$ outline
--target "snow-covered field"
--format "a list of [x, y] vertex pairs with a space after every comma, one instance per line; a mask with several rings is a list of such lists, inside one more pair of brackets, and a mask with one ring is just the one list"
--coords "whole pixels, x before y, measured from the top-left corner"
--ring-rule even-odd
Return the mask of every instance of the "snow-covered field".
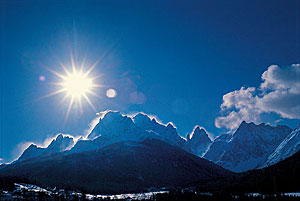
[[[286, 196], [300, 197], [300, 192], [287, 192], [285, 193], [280, 194]], [[258, 193], [248, 193], [244, 195], [247, 195], [245, 196], [252, 197], [259, 197], [260, 196], [264, 197], [265, 195]], [[276, 196], [275, 194], [274, 196]]]
[[[85, 197], [89, 200], [91, 200], [95, 198], [101, 198], [103, 199], [108, 198], [113, 200], [114, 199], [123, 199], [138, 200], [149, 199], [154, 195], [166, 193], [168, 193], [168, 191], [153, 191], [155, 192], [135, 193], [127, 194], [107, 195], [100, 195], [86, 194]], [[60, 194], [65, 193], [65, 190], [61, 189], [55, 189], [47, 190], [38, 186], [30, 184], [23, 184], [15, 183], [15, 185], [16, 189], [20, 191], [25, 190], [33, 192], [43, 192], [49, 195]], [[71, 191], [73, 192], [68, 192], [69, 194], [79, 196], [77, 197], [82, 197], [82, 193], [77, 193], [79, 192]]]
[[[87, 194], [86, 193], [85, 198], [89, 200], [93, 200], [95, 198], [101, 199], [105, 199], [107, 198], [113, 200], [123, 199], [130, 200], [150, 200], [153, 196], [154, 195], [167, 193], [170, 191], [162, 190], [160, 191], [149, 192], [139, 193], [122, 194], [110, 195], [101, 195]], [[15, 183], [16, 189], [16, 190], [20, 191], [24, 190], [34, 192], [43, 192], [51, 196], [51, 195], [68, 194], [74, 196], [82, 197], [83, 195], [84, 194], [73, 191], [66, 191], [63, 189], [45, 189], [35, 185]], [[300, 192], [285, 192], [287, 193], [283, 193], [280, 195], [295, 197], [300, 197]], [[246, 193], [245, 195], [249, 197], [263, 197], [270, 196], [258, 193]], [[206, 192], [204, 193], [197, 193], [200, 195], [208, 195], [212, 196], [212, 193]], [[272, 196], [277, 196], [275, 195], [270, 195]], [[237, 196], [232, 196], [235, 197], [239, 197]]]
[[96, 197], [97, 198], [101, 198], [120, 199], [125, 199], [138, 200], [149, 199], [154, 195], [159, 194], [168, 193], [168, 191], [157, 191], [153, 192], [139, 193], [127, 194], [109, 195], [94, 195], [88, 194], [87, 193], [86, 198], [91, 200]]

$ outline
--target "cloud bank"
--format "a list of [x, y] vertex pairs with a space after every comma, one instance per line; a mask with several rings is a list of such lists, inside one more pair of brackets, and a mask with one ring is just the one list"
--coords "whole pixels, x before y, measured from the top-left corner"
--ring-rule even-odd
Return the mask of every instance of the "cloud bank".
[[300, 119], [300, 64], [294, 64], [287, 67], [280, 67], [277, 65], [272, 65], [261, 75], [262, 81], [259, 87], [242, 87], [238, 90], [233, 91], [228, 93], [223, 96], [223, 102], [220, 107], [220, 116], [215, 119], [215, 126], [218, 128], [224, 127], [230, 130], [230, 132], [234, 131], [240, 124], [244, 120], [248, 122], [261, 123], [261, 114], [266, 113], [275, 113], [279, 115], [283, 118], [292, 119]]

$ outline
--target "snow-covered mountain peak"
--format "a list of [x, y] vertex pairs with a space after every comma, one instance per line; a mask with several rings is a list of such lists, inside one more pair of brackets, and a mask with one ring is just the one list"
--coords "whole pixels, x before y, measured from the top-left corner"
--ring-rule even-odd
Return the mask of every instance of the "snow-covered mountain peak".
[[74, 145], [74, 139], [72, 137], [68, 136], [65, 136], [61, 133], [57, 135], [55, 139], [53, 139], [49, 146], [46, 148], [45, 153], [49, 153], [58, 152], [64, 151], [70, 148]]
[[32, 143], [27, 149], [30, 150], [34, 150], [38, 148], [38, 146], [37, 145]]
[[31, 152], [35, 152], [37, 150], [42, 148], [40, 147], [39, 147], [35, 144], [32, 143], [25, 151], [27, 151], [27, 154]]
[[75, 143], [73, 138], [71, 136], [65, 135], [64, 135], [60, 133], [60, 134], [57, 135], [46, 148], [37, 146], [36, 144], [32, 144], [26, 149], [25, 150], [19, 158], [18, 161], [20, 161], [35, 157], [40, 156], [45, 154], [49, 154], [59, 152], [65, 151], [73, 147], [74, 143]]
[[102, 119], [99, 120], [99, 124], [101, 122], [104, 124], [108, 124], [124, 122], [133, 123], [132, 119], [129, 117], [125, 115], [122, 115], [120, 112], [116, 111], [110, 111], [106, 113], [102, 118]]
[[62, 141], [64, 137], [61, 133], [59, 134], [58, 134], [55, 140], [56, 141]]
[[158, 124], [158, 123], [155, 118], [150, 118], [147, 114], [141, 113], [136, 114], [133, 118], [133, 122], [134, 120], [135, 125], [146, 130], [153, 130], [152, 128], [157, 126]]
[[20, 161], [28, 159], [34, 157], [38, 156], [42, 154], [44, 150], [44, 148], [41, 148], [34, 144], [32, 144], [26, 149], [25, 150], [19, 158], [18, 160]]
[[[145, 123], [149, 123], [151, 122], [151, 118], [147, 115], [143, 113], [137, 113], [133, 118], [134, 122], [137, 124]], [[154, 119], [153, 119], [154, 121], [156, 120]]]
[[109, 111], [101, 118], [100, 118], [99, 122], [94, 128], [88, 136], [88, 139], [94, 139], [97, 137], [101, 136], [110, 138], [122, 135], [134, 134], [135, 133], [136, 126], [133, 121], [131, 117], [124, 115], [123, 115], [119, 112], [113, 111]]
[[[226, 152], [219, 152], [223, 155], [219, 158], [215, 157], [210, 160], [218, 159], [217, 163], [222, 166], [233, 171], [240, 172], [248, 170], [257, 168], [261, 166], [267, 158], [291, 131], [289, 127], [284, 126], [278, 127], [273, 127], [269, 125], [263, 124], [258, 125], [251, 123], [242, 122], [240, 126], [232, 136], [226, 147]], [[208, 155], [208, 159], [210, 159]]]
[[239, 128], [247, 127], [248, 125], [255, 124], [251, 122], [249, 123], [248, 123], [244, 120], [243, 120], [240, 125]]
[[139, 139], [143, 133], [141, 129], [134, 123], [132, 118], [130, 116], [124, 115], [119, 112], [115, 112], [112, 111], [108, 112], [101, 118], [99, 122], [94, 128], [91, 132], [88, 137], [88, 139], [94, 139], [101, 136], [102, 138], [106, 138], [107, 140], [112, 139], [114, 139], [119, 140], [128, 138], [127, 139], [132, 140]]
[[190, 140], [194, 139], [199, 138], [204, 135], [205, 137], [206, 135], [209, 139], [207, 132], [201, 127], [197, 125], [193, 130], [192, 133], [191, 132], [188, 136], [189, 141]]
[[177, 130], [173, 123], [171, 122], [164, 124], [156, 120], [155, 118], [148, 115], [144, 113], [140, 112], [141, 113], [136, 114], [133, 118], [135, 124], [140, 127], [144, 127], [142, 128], [145, 129], [153, 130], [154, 127], [163, 127], [167, 128], [171, 130]]
[[197, 126], [193, 129], [192, 133], [189, 134], [187, 140], [189, 146], [192, 152], [193, 153], [201, 157], [202, 157], [211, 143], [212, 142], [209, 137], [206, 131], [202, 127], [198, 126]]
[[147, 138], [155, 138], [177, 146], [183, 149], [188, 150], [185, 139], [179, 136], [177, 129], [170, 121], [167, 125], [159, 122], [154, 118], [144, 113], [137, 113], [135, 116], [122, 114], [119, 112], [107, 111], [99, 121], [99, 122], [93, 129], [90, 133], [87, 139], [91, 142], [84, 142], [81, 140], [78, 145], [78, 142], [72, 150], [74, 152], [78, 152], [83, 146], [86, 151], [89, 146], [84, 144], [90, 144], [91, 147], [100, 147], [117, 142], [132, 140], [133, 141], [138, 141], [138, 142]]
[[280, 126], [280, 125], [275, 127], [268, 125], [264, 123], [257, 125], [252, 122], [247, 124], [244, 120], [240, 125], [238, 129], [236, 131], [232, 136], [231, 141], [236, 139], [243, 140], [243, 141], [247, 139], [251, 141], [252, 144], [255, 140], [269, 141], [271, 137], [272, 138], [278, 139], [280, 138], [285, 137], [287, 133], [290, 133], [292, 129], [291, 129], [287, 126]]
[[177, 130], [175, 126], [171, 123], [169, 122], [166, 127], [171, 130]]
[[241, 133], [245, 131], [246, 130], [250, 130], [254, 128], [254, 129], [258, 126], [262, 127], [266, 125], [263, 124], [257, 125], [252, 122], [248, 123], [246, 121], [242, 121], [242, 122], [238, 128], [233, 135], [235, 135], [237, 133]]

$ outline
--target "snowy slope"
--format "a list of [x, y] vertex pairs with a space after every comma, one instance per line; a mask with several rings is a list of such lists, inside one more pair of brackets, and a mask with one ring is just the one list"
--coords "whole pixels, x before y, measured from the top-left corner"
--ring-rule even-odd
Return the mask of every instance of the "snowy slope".
[[247, 123], [244, 121], [233, 135], [229, 142], [226, 150], [217, 162], [221, 166], [235, 172], [241, 172], [249, 170], [258, 168], [265, 162], [267, 158], [276, 148], [287, 136], [291, 132], [290, 128], [286, 126], [282, 126], [272, 127], [268, 125], [264, 124], [256, 125], [253, 123]]
[[218, 136], [208, 148], [209, 149], [205, 152], [203, 157], [216, 163], [219, 161], [224, 154], [225, 152], [228, 148], [228, 143], [232, 136], [229, 134], [223, 134], [219, 136]]
[[269, 155], [268, 159], [266, 161], [261, 167], [266, 167], [274, 164], [291, 156], [300, 150], [300, 125], [290, 133], [280, 144], [273, 153]]
[[98, 124], [94, 128], [88, 136], [87, 140], [82, 140], [78, 141], [76, 145], [72, 148], [71, 152], [73, 153], [101, 148], [107, 145], [119, 142], [126, 141], [133, 141], [140, 142], [148, 138], [150, 139], [155, 138], [161, 140], [170, 144], [175, 145], [183, 149], [187, 150], [186, 144], [186, 140], [179, 136], [175, 127], [171, 124], [164, 125], [159, 123], [154, 119], [150, 119], [150, 117], [144, 114], [139, 113], [133, 117], [128, 116], [124, 115], [119, 112], [109, 111], [100, 119]]
[[91, 150], [96, 148], [100, 148], [104, 146], [118, 142], [131, 140], [134, 141], [139, 142], [148, 138], [155, 138], [176, 146], [187, 151], [195, 154], [201, 157], [211, 143], [211, 142], [206, 131], [198, 126], [196, 126], [194, 130], [191, 134], [187, 135], [191, 137], [187, 140], [179, 135], [176, 128], [170, 123], [166, 124], [166, 125], [159, 122], [154, 118], [151, 118], [147, 115], [143, 113], [139, 113], [132, 117], [119, 113], [120, 112], [109, 111], [100, 119], [98, 124], [94, 128], [88, 136], [88, 140], [82, 140], [77, 143], [71, 151], [72, 152], [77, 152]]
[[218, 137], [212, 142], [204, 128], [196, 126], [192, 132], [188, 134], [186, 139], [182, 137], [178, 134], [177, 129], [172, 123], [163, 124], [144, 113], [139, 113], [134, 116], [125, 115], [114, 111], [107, 111], [92, 130], [86, 139], [82, 137], [75, 145], [72, 137], [58, 135], [47, 148], [42, 148], [32, 145], [27, 149], [23, 153], [19, 160], [23, 160], [40, 155], [66, 151], [70, 154], [99, 149], [105, 146], [120, 142], [127, 141], [141, 142], [147, 139], [157, 139], [180, 148], [191, 153], [209, 160], [223, 167], [236, 172], [241, 172], [266, 166], [274, 163], [295, 153], [299, 148], [299, 127], [291, 135], [291, 129], [286, 126], [280, 126], [274, 127], [264, 124], [256, 125], [253, 123], [242, 122], [240, 126], [234, 134], [224, 134]]
[[134, 141], [139, 142], [147, 138], [151, 138], [153, 133], [145, 130], [139, 127], [134, 123], [132, 118], [122, 114], [119, 112], [109, 111], [101, 118], [99, 120], [98, 124], [96, 125], [88, 136], [86, 140], [79, 140], [76, 144], [71, 150], [70, 153], [76, 153], [91, 150], [98, 149], [111, 144], [124, 141]]
[[104, 139], [110, 138], [108, 139], [112, 141], [133, 140], [137, 140], [140, 138], [144, 138], [145, 132], [145, 131], [134, 124], [133, 120], [129, 117], [125, 115], [123, 115], [119, 112], [109, 111], [111, 112], [107, 112], [103, 118], [100, 118], [99, 122], [91, 132], [88, 136], [88, 139], [94, 139], [101, 136]]
[[186, 144], [186, 140], [179, 136], [178, 132], [177, 134], [177, 129], [170, 123], [169, 122], [166, 126], [156, 121], [154, 118], [152, 120], [148, 115], [141, 113], [139, 113], [133, 117], [134, 123], [140, 128], [153, 134], [153, 137], [157, 138], [170, 144], [178, 146], [184, 149], [187, 149]]

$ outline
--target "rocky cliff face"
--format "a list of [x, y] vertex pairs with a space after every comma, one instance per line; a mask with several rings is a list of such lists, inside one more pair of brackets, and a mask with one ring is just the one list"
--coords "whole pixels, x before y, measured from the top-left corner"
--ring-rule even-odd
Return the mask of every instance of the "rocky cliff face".
[[188, 147], [190, 148], [191, 152], [195, 154], [200, 157], [204, 157], [203, 156], [209, 146], [212, 142], [209, 137], [205, 129], [201, 128], [198, 126], [196, 126], [191, 134], [188, 135], [187, 140]]
[[[225, 150], [224, 152], [220, 152], [220, 147], [216, 146], [218, 151], [215, 151], [221, 153], [218, 157], [207, 154], [204, 157], [215, 162], [225, 168], [237, 172], [241, 172], [249, 170], [258, 168], [265, 162], [268, 157], [276, 148], [287, 136], [291, 131], [290, 127], [285, 126], [281, 126], [273, 127], [264, 124], [256, 125], [254, 123], [250, 123], [242, 122], [240, 126], [237, 130], [232, 136], [226, 146], [226, 143], [221, 143], [221, 147], [223, 146]], [[211, 149], [208, 153], [213, 151]]]
[[64, 136], [63, 134], [58, 134], [55, 139], [52, 140], [52, 141], [48, 147], [44, 148], [38, 147], [37, 145], [33, 144], [30, 145], [23, 153], [19, 158], [18, 160], [20, 161], [35, 157], [48, 154], [60, 152], [65, 151], [71, 148], [74, 144], [74, 140], [73, 138], [68, 136]]

